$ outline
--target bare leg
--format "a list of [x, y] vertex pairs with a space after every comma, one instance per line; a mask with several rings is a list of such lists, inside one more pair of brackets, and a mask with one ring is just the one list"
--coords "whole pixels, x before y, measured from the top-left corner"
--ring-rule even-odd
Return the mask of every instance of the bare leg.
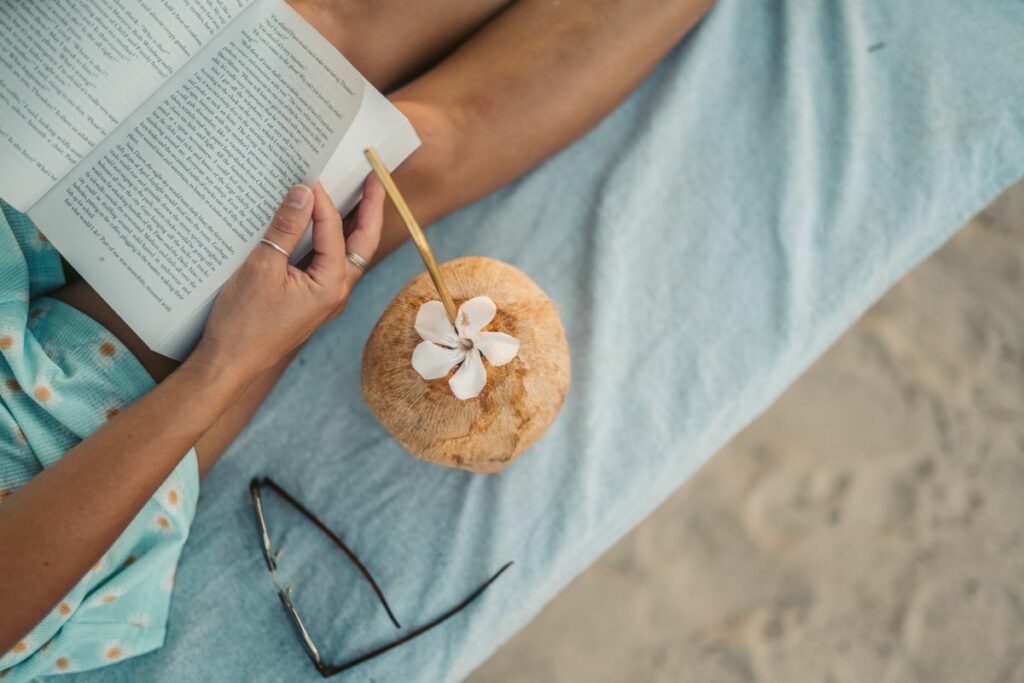
[[[409, 3], [396, 0], [345, 2], [295, 0], [294, 4], [376, 85], [385, 90], [398, 79], [416, 71], [424, 58], [431, 59], [455, 46], [452, 41], [486, 19], [486, 23], [427, 72], [390, 94], [390, 99], [410, 117], [424, 144], [397, 172], [396, 179], [421, 223], [428, 224], [511, 181], [587, 131], [617, 106], [704, 15], [715, 0], [528, 0], [483, 2], [443, 0], [433, 3]], [[394, 209], [388, 206], [378, 261], [403, 243], [408, 235]], [[418, 34], [442, 21], [446, 30], [425, 38]], [[377, 69], [385, 63], [391, 71]]]
[[[570, 3], [551, 0], [521, 0], [508, 7], [506, 0], [441, 0], [429, 6], [386, 0], [375, 2], [323, 2], [296, 0], [292, 3], [378, 86], [385, 89], [448, 54], [437, 65], [391, 94], [391, 99], [409, 115], [425, 143], [395, 174], [420, 221], [431, 223], [517, 177], [594, 126], [622, 100], [703, 15], [714, 0], [579, 0]], [[75, 282], [54, 296], [92, 316], [123, 341], [158, 382], [168, 375], [177, 364], [148, 350], [142, 342], [84, 282]], [[287, 366], [284, 362], [255, 381], [241, 401], [197, 442], [201, 473], [208, 471], [245, 425]], [[378, 258], [396, 249], [408, 236], [394, 210], [388, 210]]]
[[377, 89], [386, 92], [424, 70], [456, 47], [513, 0], [431, 0], [427, 2], [409, 2], [405, 0], [288, 0], [290, 4], [339, 49]]
[[[498, 15], [433, 69], [390, 95], [393, 101], [408, 112], [424, 139], [424, 146], [399, 169], [395, 177], [420, 220], [426, 225], [511, 181], [586, 132], [615, 108], [702, 17], [714, 0], [519, 0]], [[394, 250], [407, 236], [393, 208], [386, 216], [378, 260]]]

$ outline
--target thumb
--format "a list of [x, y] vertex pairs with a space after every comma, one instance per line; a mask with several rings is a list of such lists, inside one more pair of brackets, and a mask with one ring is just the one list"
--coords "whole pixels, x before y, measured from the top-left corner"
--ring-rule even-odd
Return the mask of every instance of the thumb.
[[267, 230], [265, 237], [290, 253], [295, 249], [306, 230], [311, 220], [314, 202], [312, 190], [307, 186], [299, 184], [292, 187], [287, 194], [281, 205], [273, 217]]

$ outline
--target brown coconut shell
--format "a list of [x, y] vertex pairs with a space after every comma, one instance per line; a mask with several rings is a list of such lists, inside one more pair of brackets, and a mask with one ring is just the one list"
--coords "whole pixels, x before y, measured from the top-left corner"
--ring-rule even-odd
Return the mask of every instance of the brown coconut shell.
[[484, 329], [508, 333], [521, 341], [518, 355], [505, 366], [494, 367], [484, 359], [488, 379], [479, 397], [463, 401], [453, 396], [447, 378], [424, 381], [411, 365], [413, 350], [422, 340], [413, 326], [421, 304], [440, 298], [426, 271], [413, 279], [391, 301], [366, 342], [362, 364], [362, 390], [367, 405], [379, 421], [410, 454], [437, 464], [488, 473], [498, 472], [536, 442], [550, 426], [561, 408], [570, 384], [570, 355], [564, 332], [555, 304], [526, 274], [511, 265], [488, 258], [471, 256], [444, 263], [439, 267], [456, 306], [477, 295], [488, 295], [498, 307], [495, 319]]

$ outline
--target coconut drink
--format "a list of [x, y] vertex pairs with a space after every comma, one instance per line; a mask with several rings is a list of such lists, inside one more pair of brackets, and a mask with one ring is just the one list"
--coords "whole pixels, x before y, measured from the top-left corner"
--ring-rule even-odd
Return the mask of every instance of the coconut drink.
[[409, 281], [387, 306], [365, 345], [362, 362], [362, 390], [366, 403], [376, 418], [411, 455], [437, 464], [485, 473], [498, 472], [538, 441], [555, 420], [569, 389], [571, 361], [567, 341], [555, 303], [524, 272], [506, 263], [481, 256], [467, 256], [437, 265], [420, 229], [386, 170], [368, 149], [367, 156], [406, 223], [428, 270]]

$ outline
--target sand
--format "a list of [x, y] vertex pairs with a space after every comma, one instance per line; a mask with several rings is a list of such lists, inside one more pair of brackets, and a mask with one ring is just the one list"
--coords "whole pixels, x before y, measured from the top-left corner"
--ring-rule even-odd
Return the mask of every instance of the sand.
[[560, 595], [538, 618], [471, 677], [471, 681], [596, 681], [977, 682], [1024, 683], [1024, 182], [979, 215], [948, 244], [887, 294], [760, 419], [718, 454], [669, 501]]

